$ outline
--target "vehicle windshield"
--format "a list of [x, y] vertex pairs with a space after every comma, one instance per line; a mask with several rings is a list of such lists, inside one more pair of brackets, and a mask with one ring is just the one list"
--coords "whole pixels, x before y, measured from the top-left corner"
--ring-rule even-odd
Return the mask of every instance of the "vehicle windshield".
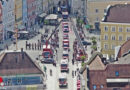
[[68, 56], [68, 54], [63, 54], [63, 56]]
[[45, 58], [48, 58], [50, 56], [50, 52], [44, 52], [44, 54], [43, 54]]
[[67, 67], [69, 65], [65, 64], [61, 64], [62, 67]]
[[68, 28], [68, 26], [64, 26], [64, 28]]
[[67, 30], [63, 31], [66, 33], [69, 31]]
[[63, 45], [63, 47], [69, 47], [69, 45]]
[[59, 81], [61, 82], [65, 82], [67, 80], [64, 78], [60, 78]]

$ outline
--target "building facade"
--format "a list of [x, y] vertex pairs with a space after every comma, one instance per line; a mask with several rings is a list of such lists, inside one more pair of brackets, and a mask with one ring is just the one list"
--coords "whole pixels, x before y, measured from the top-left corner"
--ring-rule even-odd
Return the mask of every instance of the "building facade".
[[2, 2], [0, 2], [0, 42], [3, 41], [3, 30], [2, 17]]
[[4, 40], [12, 37], [13, 33], [12, 32], [14, 31], [15, 19], [15, 11], [14, 13], [15, 7], [14, 0], [3, 0], [2, 3], [2, 14], [3, 28], [3, 38]]
[[112, 6], [109, 8], [107, 13], [106, 14], [106, 15], [103, 20], [100, 24], [101, 32], [101, 51], [103, 54], [113, 58], [116, 55], [114, 54], [115, 46], [121, 45], [120, 46], [126, 41], [130, 39], [130, 19], [128, 15], [130, 14], [130, 11], [127, 9], [130, 9], [130, 4], [122, 4], [120, 5], [121, 4]]
[[[50, 14], [54, 13], [57, 7], [57, 5], [59, 1], [60, 0], [43, 0], [43, 12], [49, 14]], [[55, 9], [54, 10], [54, 8], [55, 8]]]
[[109, 64], [106, 60], [106, 59], [101, 56], [99, 55], [101, 54], [95, 53], [94, 53], [91, 58], [90, 58], [85, 66], [86, 67], [84, 67], [80, 70], [85, 80], [86, 87], [84, 88], [87, 90], [128, 90], [130, 89], [129, 85], [130, 71], [129, 72], [130, 67], [129, 58], [130, 58], [130, 54], [126, 54], [128, 55], [122, 57], [119, 61], [121, 61], [120, 64], [117, 60], [114, 65], [114, 63]]
[[87, 19], [90, 25], [92, 25], [94, 29], [101, 29], [99, 28], [100, 24], [99, 24], [104, 16], [104, 14], [107, 10], [107, 7], [109, 7], [109, 5], [121, 4], [130, 3], [130, 1], [128, 0], [106, 0], [108, 1], [104, 0], [87, 0], [86, 11], [87, 9]]
[[22, 18], [23, 24], [27, 29], [27, 23], [28, 19], [27, 14], [27, 0], [22, 0]]
[[[35, 90], [33, 89], [38, 90], [43, 90], [44, 86], [44, 74], [31, 59], [26, 52], [17, 50], [16, 52], [12, 51], [7, 51], [3, 52], [0, 56], [1, 60], [0, 58], [0, 78], [1, 78], [3, 82], [2, 83], [4, 84], [4, 88], [7, 90]], [[1, 90], [3, 90], [1, 86], [0, 89]]]
[[15, 22], [18, 26], [22, 25], [22, 14], [23, 16], [22, 12], [22, 8], [23, 4], [22, 6], [22, 0], [15, 0]]
[[42, 5], [43, 1], [44, 0], [36, 0], [36, 5], [37, 3], [36, 8], [36, 15], [39, 15], [43, 13], [43, 6], [42, 8], [43, 4]]

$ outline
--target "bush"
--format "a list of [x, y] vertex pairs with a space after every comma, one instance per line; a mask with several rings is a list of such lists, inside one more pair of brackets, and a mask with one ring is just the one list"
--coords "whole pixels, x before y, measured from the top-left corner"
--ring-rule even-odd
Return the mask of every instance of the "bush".
[[93, 45], [96, 45], [97, 44], [96, 40], [94, 40], [92, 41]]
[[91, 39], [94, 40], [96, 40], [96, 37], [93, 36]]
[[86, 64], [84, 62], [81, 63], [82, 67]]
[[94, 44], [91, 48], [94, 50], [97, 50], [97, 46], [95, 45]]

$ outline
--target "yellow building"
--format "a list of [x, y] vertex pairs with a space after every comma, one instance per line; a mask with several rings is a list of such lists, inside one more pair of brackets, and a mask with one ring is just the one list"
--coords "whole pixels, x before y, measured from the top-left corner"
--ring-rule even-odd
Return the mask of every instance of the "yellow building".
[[101, 52], [104, 54], [110, 56], [108, 57], [113, 57], [116, 55], [114, 55], [115, 53], [114, 48], [115, 50], [115, 46], [121, 45], [126, 41], [130, 39], [130, 16], [129, 18], [130, 12], [130, 4], [116, 4], [118, 5], [111, 6], [109, 7], [106, 15], [103, 19], [101, 23], [100, 21], [101, 35]]
[[86, 6], [87, 13], [87, 17], [89, 22], [89, 24], [93, 26], [93, 28], [97, 28], [98, 29], [99, 28], [99, 24], [104, 16], [104, 12], [106, 12], [106, 8], [110, 5], [121, 4], [130, 3], [130, 0], [87, 0], [87, 6], [86, 4], [87, 8]]
[[22, 0], [15, 0], [15, 22], [18, 26], [22, 24]]

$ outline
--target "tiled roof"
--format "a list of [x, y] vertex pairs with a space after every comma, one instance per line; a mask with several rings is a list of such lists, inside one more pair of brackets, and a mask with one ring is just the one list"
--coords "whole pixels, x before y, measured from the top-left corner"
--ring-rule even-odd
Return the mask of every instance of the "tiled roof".
[[[130, 64], [108, 64], [106, 70], [105, 70], [107, 74], [106, 73], [107, 77], [108, 78], [130, 78]], [[118, 71], [119, 72], [119, 76], [118, 77], [115, 75], [115, 71]]]
[[129, 51], [130, 53], [130, 39], [124, 43], [121, 47], [118, 53], [118, 58], [119, 58], [128, 53]]
[[[109, 78], [130, 78], [130, 64], [108, 64], [105, 70], [90, 70], [89, 73], [91, 83], [96, 84], [105, 84], [106, 83], [106, 79]], [[116, 71], [119, 72], [119, 76], [117, 77], [115, 74]]]
[[24, 74], [43, 74], [43, 73], [36, 65], [27, 54], [26, 52], [23, 52], [23, 54], [20, 52], [5, 52], [4, 56], [2, 56], [0, 63], [0, 75], [9, 75]]
[[84, 63], [86, 64], [80, 69], [80, 73], [83, 73], [86, 68], [86, 65], [89, 65], [98, 55], [101, 59], [103, 57], [101, 53], [99, 52], [95, 52], [92, 56], [87, 62], [88, 63]]
[[130, 15], [129, 17], [130, 13], [130, 4], [116, 4], [118, 5], [111, 6], [108, 10], [107, 15], [105, 17], [104, 22], [108, 22], [119, 23], [130, 23]]

